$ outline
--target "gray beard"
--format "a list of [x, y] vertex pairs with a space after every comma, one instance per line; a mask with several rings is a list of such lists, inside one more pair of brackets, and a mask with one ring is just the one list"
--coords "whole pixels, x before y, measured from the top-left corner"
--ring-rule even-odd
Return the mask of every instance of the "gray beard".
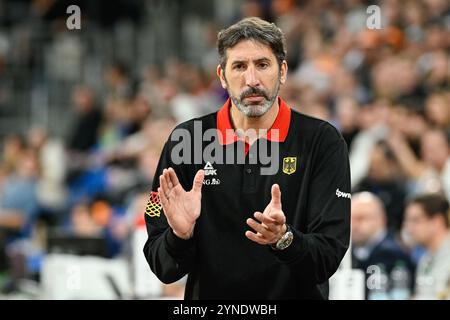
[[260, 117], [266, 113], [273, 105], [278, 95], [280, 88], [280, 82], [278, 81], [276, 89], [274, 94], [269, 100], [265, 99], [265, 100], [261, 105], [255, 104], [251, 104], [247, 105], [241, 100], [234, 96], [228, 91], [231, 99], [240, 112], [242, 112], [245, 116], [255, 118]]

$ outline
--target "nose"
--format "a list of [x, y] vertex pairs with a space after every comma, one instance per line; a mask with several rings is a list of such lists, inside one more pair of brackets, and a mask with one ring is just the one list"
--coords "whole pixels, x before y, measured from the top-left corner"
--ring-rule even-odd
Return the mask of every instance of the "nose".
[[246, 71], [244, 77], [245, 75], [245, 82], [247, 86], [252, 87], [256, 87], [260, 85], [256, 70], [255, 69], [253, 66], [249, 66]]

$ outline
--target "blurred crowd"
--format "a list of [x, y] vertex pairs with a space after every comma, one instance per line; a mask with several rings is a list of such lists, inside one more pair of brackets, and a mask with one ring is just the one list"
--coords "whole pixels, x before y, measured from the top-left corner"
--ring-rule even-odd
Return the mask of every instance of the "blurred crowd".
[[[409, 271], [409, 297], [440, 299], [450, 299], [450, 243], [449, 236], [450, 156], [450, 2], [446, 0], [400, 1], [325, 0], [317, 1], [273, 0], [245, 0], [237, 4], [234, 17], [222, 25], [203, 17], [208, 26], [201, 39], [206, 49], [200, 60], [193, 63], [170, 57], [162, 64], [140, 68], [117, 61], [102, 70], [102, 91], [82, 82], [74, 86], [69, 99], [73, 115], [63, 137], [51, 135], [45, 127], [32, 124], [27, 132], [12, 132], [3, 139], [0, 157], [0, 280], [3, 292], [15, 291], [14, 280], [24, 277], [39, 277], [40, 260], [49, 251], [47, 238], [55, 230], [86, 237], [101, 236], [105, 241], [107, 258], [129, 255], [130, 238], [142, 218], [161, 149], [174, 126], [183, 121], [217, 110], [228, 97], [215, 75], [218, 56], [215, 46], [216, 33], [221, 28], [246, 16], [258, 16], [275, 22], [287, 35], [289, 76], [280, 93], [290, 106], [300, 112], [329, 121], [341, 131], [349, 147], [353, 198], [352, 211], [352, 242], [353, 266], [367, 272], [368, 267], [378, 265], [389, 275], [401, 264]], [[381, 11], [381, 29], [367, 29], [367, 8], [369, 4], [379, 4]], [[8, 65], [8, 56], [2, 55], [0, 41], [0, 82], [2, 65]]]

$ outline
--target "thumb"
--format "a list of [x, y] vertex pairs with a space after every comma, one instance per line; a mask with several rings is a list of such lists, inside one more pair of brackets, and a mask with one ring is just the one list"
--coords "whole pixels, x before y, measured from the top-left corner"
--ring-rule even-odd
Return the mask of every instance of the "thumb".
[[192, 191], [197, 192], [201, 192], [201, 189], [203, 184], [204, 174], [205, 176], [205, 171], [203, 170], [199, 170], [196, 174], [194, 178], [193, 184]]
[[272, 205], [281, 207], [281, 192], [280, 188], [278, 184], [273, 184], [271, 189], [272, 201]]

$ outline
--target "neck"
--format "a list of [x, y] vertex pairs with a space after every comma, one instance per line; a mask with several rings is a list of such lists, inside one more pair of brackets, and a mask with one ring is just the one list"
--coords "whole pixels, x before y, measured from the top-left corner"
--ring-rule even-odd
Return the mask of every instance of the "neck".
[[[279, 102], [277, 98], [271, 108], [263, 115], [259, 117], [248, 117], [239, 111], [231, 100], [230, 118], [235, 130], [241, 130], [245, 132], [249, 129], [253, 129], [257, 131], [257, 138], [264, 134], [265, 130], [269, 130], [272, 126], [278, 114], [279, 110]], [[249, 144], [254, 143], [250, 140], [255, 140], [248, 136], [244, 137]]]
[[449, 235], [447, 231], [445, 229], [444, 231], [440, 231], [435, 233], [435, 235], [430, 241], [427, 246], [428, 249], [432, 252], [436, 252], [440, 247], [445, 240], [448, 235]]

